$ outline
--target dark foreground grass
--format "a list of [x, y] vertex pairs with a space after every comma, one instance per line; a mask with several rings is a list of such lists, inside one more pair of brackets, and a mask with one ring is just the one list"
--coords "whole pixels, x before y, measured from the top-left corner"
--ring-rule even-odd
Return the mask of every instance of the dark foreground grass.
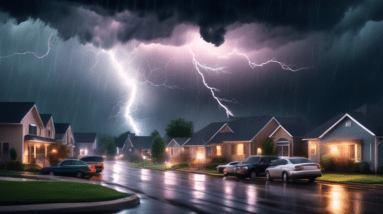
[[40, 204], [45, 203], [64, 203], [87, 202], [92, 202], [113, 200], [123, 198], [129, 196], [129, 194], [119, 192], [109, 188], [98, 185], [82, 183], [66, 182], [31, 181], [26, 182], [20, 181], [0, 181], [0, 205], [4, 206], [7, 205]]

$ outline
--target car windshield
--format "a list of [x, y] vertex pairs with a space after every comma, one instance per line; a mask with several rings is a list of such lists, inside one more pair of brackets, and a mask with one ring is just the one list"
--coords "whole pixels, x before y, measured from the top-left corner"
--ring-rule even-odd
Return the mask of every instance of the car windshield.
[[80, 160], [78, 160], [76, 165], [87, 165], [84, 161]]
[[295, 159], [290, 159], [290, 162], [294, 164], [307, 163], [312, 163], [312, 161], [308, 159], [304, 158], [293, 158]]
[[258, 163], [261, 158], [262, 157], [251, 157], [247, 158], [247, 159], [242, 162], [244, 163]]

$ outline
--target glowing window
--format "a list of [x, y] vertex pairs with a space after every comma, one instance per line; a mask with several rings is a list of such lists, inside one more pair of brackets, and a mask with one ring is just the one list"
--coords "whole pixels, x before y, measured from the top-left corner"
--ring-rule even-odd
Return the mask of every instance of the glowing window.
[[238, 144], [237, 147], [237, 155], [244, 155], [244, 145], [242, 144]]
[[351, 127], [351, 121], [346, 121], [345, 126], [346, 127]]
[[257, 151], [257, 155], [262, 155], [262, 151], [261, 148], [258, 148]]
[[222, 155], [221, 150], [221, 146], [216, 146], [217, 152], [217, 156], [221, 156]]
[[316, 149], [317, 151], [316, 147], [317, 148], [316, 144], [311, 143], [310, 154], [312, 155], [316, 155]]

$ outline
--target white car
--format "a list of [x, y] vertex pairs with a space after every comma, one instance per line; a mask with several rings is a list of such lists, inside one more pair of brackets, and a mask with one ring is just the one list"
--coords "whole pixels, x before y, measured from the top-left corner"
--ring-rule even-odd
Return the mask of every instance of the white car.
[[319, 164], [315, 163], [308, 159], [303, 157], [280, 157], [282, 158], [271, 164], [266, 170], [266, 179], [270, 181], [273, 179], [282, 179], [282, 181], [286, 183], [289, 182], [289, 179], [309, 179], [310, 182], [312, 182], [318, 177], [322, 176], [321, 170], [321, 166]]

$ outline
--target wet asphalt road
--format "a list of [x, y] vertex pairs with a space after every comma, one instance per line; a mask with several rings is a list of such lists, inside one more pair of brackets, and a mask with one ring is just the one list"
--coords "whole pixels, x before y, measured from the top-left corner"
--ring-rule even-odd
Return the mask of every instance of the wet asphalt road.
[[383, 213], [383, 190], [375, 190], [360, 188], [353, 188], [348, 186], [335, 184], [311, 183], [301, 181], [285, 184], [277, 180], [270, 182], [258, 178], [256, 181], [240, 180], [234, 177], [223, 178], [205, 175], [180, 172], [163, 172], [132, 168], [122, 161], [105, 162], [105, 168], [102, 174], [91, 179], [121, 184], [121, 187], [109, 186], [123, 192], [134, 192], [141, 198], [141, 204], [136, 207], [118, 212], [119, 214], [132, 213]]

